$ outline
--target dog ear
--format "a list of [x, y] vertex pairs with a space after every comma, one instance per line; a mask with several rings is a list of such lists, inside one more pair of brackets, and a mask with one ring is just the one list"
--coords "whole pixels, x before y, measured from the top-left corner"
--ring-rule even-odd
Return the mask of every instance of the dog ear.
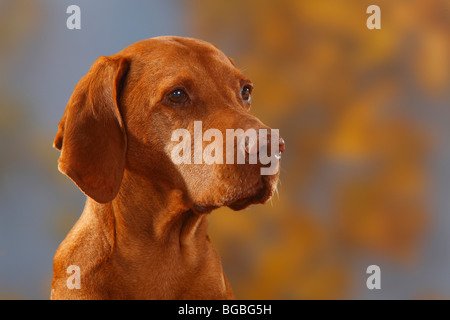
[[124, 171], [127, 143], [126, 133], [119, 108], [119, 97], [123, 79], [129, 68], [129, 62], [124, 58], [99, 57], [87, 73], [76, 86], [72, 95], [66, 107], [63, 117], [58, 126], [58, 130], [54, 142], [54, 147], [61, 151], [58, 168], [63, 173], [70, 177], [85, 194], [101, 204], [112, 201], [119, 191]]

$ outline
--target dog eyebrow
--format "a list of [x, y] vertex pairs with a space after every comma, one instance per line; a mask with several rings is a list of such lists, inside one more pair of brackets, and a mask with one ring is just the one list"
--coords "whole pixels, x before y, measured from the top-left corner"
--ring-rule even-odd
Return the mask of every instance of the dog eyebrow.
[[251, 87], [253, 90], [254, 86], [253, 84], [250, 80], [246, 79], [243, 79], [241, 83], [244, 85], [244, 84]]
[[193, 88], [194, 84], [194, 80], [190, 78], [186, 77], [180, 77], [174, 76], [176, 77], [169, 77], [163, 80], [160, 84], [161, 91], [160, 94], [163, 95], [168, 91], [177, 89], [177, 88], [189, 90]]

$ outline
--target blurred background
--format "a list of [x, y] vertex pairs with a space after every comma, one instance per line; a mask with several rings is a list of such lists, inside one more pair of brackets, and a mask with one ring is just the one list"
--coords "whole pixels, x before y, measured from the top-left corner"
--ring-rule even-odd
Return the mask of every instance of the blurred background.
[[[450, 292], [450, 74], [450, 2], [446, 0], [361, 0], [269, 1], [231, 0], [227, 1], [187, 0], [152, 1], [84, 0], [0, 0], [0, 299], [48, 299], [50, 294], [53, 254], [83, 210], [85, 197], [70, 180], [57, 171], [58, 152], [51, 147], [58, 124], [74, 87], [98, 56], [114, 54], [135, 41], [162, 35], [190, 36], [212, 42], [233, 59], [255, 85], [252, 112], [272, 128], [279, 128], [288, 148], [282, 159], [280, 194], [266, 205], [253, 206], [239, 213], [223, 208], [211, 213], [209, 234], [222, 258], [224, 268], [237, 297], [241, 299], [420, 299], [449, 298]], [[381, 30], [368, 30], [366, 8], [373, 3], [381, 7]], [[373, 263], [381, 267], [381, 290], [368, 290], [366, 268]], [[68, 30], [66, 8], [74, 4], [81, 8], [81, 30]]]

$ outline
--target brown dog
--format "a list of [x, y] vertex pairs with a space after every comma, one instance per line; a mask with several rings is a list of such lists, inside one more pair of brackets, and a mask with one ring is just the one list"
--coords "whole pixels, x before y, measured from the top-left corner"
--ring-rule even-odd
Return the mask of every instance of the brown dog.
[[[207, 235], [207, 213], [220, 206], [227, 206], [239, 210], [253, 203], [264, 203], [273, 195], [278, 177], [278, 167], [276, 174], [261, 176], [260, 164], [177, 164], [171, 160], [170, 148], [176, 143], [171, 140], [172, 132], [180, 127], [193, 132], [193, 120], [202, 121], [203, 129], [216, 128], [225, 134], [226, 129], [268, 128], [249, 113], [252, 84], [236, 67], [232, 61], [213, 45], [196, 39], [175, 37], [159, 37], [138, 42], [109, 57], [100, 57], [76, 86], [63, 115], [54, 143], [55, 148], [60, 149], [59, 170], [71, 178], [87, 196], [85, 208], [80, 218], [56, 252], [54, 259], [54, 274], [51, 299], [233, 299], [233, 292], [223, 272], [220, 260]], [[80, 288], [69, 288], [67, 268], [72, 265], [79, 266], [81, 283]], [[280, 139], [280, 151], [284, 151], [284, 142]]]

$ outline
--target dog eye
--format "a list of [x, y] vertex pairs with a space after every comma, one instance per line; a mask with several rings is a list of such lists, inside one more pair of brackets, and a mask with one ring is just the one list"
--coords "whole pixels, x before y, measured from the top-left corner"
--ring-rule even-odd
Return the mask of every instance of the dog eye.
[[184, 90], [178, 89], [171, 92], [168, 97], [171, 102], [176, 103], [182, 103], [186, 101], [188, 97], [188, 95], [183, 91]]
[[244, 86], [241, 92], [242, 99], [247, 102], [250, 101], [251, 97], [251, 93], [252, 89], [251, 87], [247, 85], [248, 86]]

